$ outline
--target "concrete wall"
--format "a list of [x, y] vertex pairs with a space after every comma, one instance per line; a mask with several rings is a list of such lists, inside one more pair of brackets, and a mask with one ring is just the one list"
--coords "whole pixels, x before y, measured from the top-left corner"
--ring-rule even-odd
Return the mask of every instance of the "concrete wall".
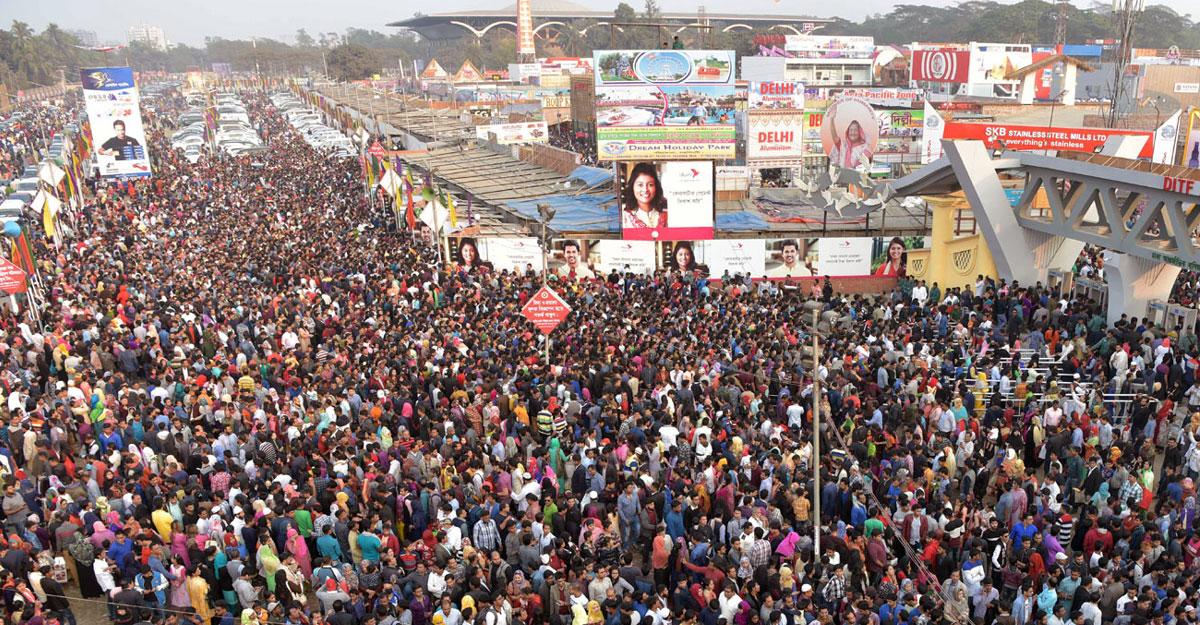
[[942, 198], [927, 198], [932, 213], [931, 228], [931, 245], [925, 249], [908, 251], [908, 274], [910, 278], [924, 280], [931, 286], [935, 282], [942, 288], [973, 286], [979, 274], [998, 279], [998, 273], [991, 253], [982, 235], [978, 234], [956, 237], [954, 233], [956, 218], [960, 213], [970, 214], [972, 210], [961, 192]]

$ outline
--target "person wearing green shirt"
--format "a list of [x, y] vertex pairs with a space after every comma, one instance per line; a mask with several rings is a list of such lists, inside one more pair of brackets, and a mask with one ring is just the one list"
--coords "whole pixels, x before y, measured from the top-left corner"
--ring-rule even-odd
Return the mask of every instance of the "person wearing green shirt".
[[885, 529], [882, 521], [875, 517], [870, 517], [864, 523], [864, 534], [868, 539], [877, 534], [882, 535]]
[[678, 36], [674, 36], [671, 47], [672, 49], [681, 50], [685, 49], [683, 43]]
[[312, 536], [313, 524], [311, 513], [308, 509], [299, 509], [294, 512], [293, 518], [297, 525], [297, 529], [301, 537], [306, 538]]

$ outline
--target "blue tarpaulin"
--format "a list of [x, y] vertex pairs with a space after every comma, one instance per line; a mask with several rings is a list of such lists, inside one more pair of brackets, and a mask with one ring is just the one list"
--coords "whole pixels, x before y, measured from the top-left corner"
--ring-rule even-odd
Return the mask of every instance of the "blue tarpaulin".
[[548, 203], [555, 208], [556, 214], [548, 225], [552, 230], [571, 232], [587, 232], [606, 233], [619, 232], [619, 217], [615, 195], [608, 194], [599, 196], [591, 195], [574, 196], [566, 195], [552, 196], [535, 200], [506, 203], [507, 207], [524, 216], [540, 222], [537, 205], [543, 202]]
[[612, 180], [613, 175], [612, 170], [586, 166], [580, 166], [573, 171], [568, 178], [582, 181], [589, 187], [595, 186]]
[[769, 229], [767, 222], [759, 215], [747, 211], [735, 212], [737, 213], [717, 214], [715, 221], [715, 229], [718, 231], [742, 231], [765, 230]]

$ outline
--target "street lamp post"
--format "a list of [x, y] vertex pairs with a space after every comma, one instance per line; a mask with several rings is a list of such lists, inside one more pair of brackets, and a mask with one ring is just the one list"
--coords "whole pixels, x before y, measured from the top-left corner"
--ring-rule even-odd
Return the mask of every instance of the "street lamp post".
[[[556, 213], [556, 209], [548, 202], [539, 202], [537, 205], [538, 212], [541, 223], [541, 248], [543, 260], [542, 277], [542, 283], [543, 287], [548, 287], [548, 248], [549, 244], [547, 224], [552, 220]], [[548, 332], [545, 337], [545, 352], [547, 367], [550, 365], [550, 337]]]

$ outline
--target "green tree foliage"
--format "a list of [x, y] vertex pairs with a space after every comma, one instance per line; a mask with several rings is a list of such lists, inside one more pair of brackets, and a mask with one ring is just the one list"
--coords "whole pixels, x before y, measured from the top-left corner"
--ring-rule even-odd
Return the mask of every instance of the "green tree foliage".
[[332, 48], [327, 54], [327, 61], [330, 75], [337, 80], [356, 80], [368, 78], [381, 72], [382, 66], [374, 51], [367, 47], [360, 44], [348, 43]]

